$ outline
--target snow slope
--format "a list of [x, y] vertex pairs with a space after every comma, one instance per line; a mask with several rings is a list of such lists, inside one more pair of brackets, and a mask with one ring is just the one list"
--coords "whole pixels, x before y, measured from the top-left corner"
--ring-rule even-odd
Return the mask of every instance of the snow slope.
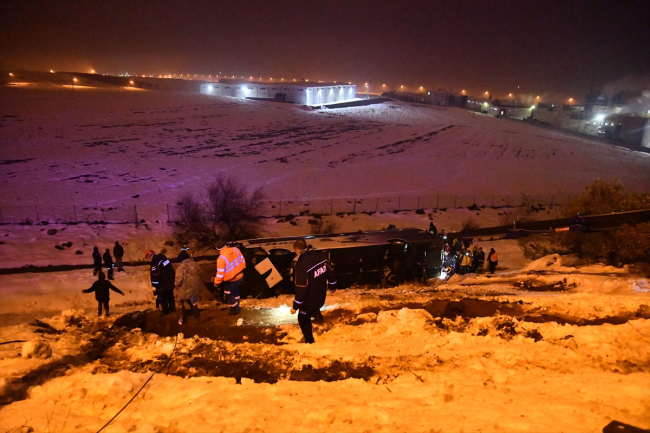
[[531, 126], [517, 121], [497, 119], [459, 109], [392, 102], [373, 106], [317, 111], [294, 105], [213, 97], [199, 94], [102, 88], [59, 88], [43, 86], [0, 87], [0, 162], [1, 205], [121, 205], [175, 203], [182, 190], [199, 188], [219, 173], [233, 174], [250, 186], [263, 186], [269, 198], [366, 197], [394, 194], [551, 194], [575, 192], [598, 177], [619, 177], [632, 188], [650, 191], [650, 155]]

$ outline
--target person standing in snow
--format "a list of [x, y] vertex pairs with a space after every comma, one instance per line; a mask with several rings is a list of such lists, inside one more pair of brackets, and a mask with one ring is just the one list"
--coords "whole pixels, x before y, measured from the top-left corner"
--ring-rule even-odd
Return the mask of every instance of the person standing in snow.
[[470, 273], [470, 271], [472, 264], [472, 258], [469, 251], [468, 250], [465, 250], [461, 251], [461, 275], [466, 275]]
[[107, 248], [103, 256], [104, 264], [106, 266], [109, 280], [114, 280], [113, 275], [114, 271], [113, 268], [114, 266], [112, 257], [110, 251], [111, 250]]
[[164, 254], [155, 254], [154, 250], [149, 250], [145, 253], [145, 257], [150, 263], [150, 278], [151, 284], [154, 289], [153, 293], [157, 298], [157, 305], [160, 304], [162, 308], [162, 313], [165, 315], [175, 311], [174, 289], [175, 279], [175, 272], [171, 263]]
[[488, 256], [488, 262], [489, 272], [493, 275], [495, 271], [498, 264], [498, 255], [496, 251], [492, 248], [491, 248], [489, 253]]
[[437, 236], [438, 233], [437, 228], [434, 224], [432, 220], [429, 225], [429, 232], [433, 234], [435, 236]]
[[485, 252], [484, 252], [482, 247], [479, 247], [475, 258], [476, 262], [476, 268], [478, 273], [482, 272], [484, 266], [485, 258]]
[[217, 272], [213, 282], [216, 288], [223, 286], [223, 293], [227, 296], [227, 300], [230, 308], [229, 315], [236, 315], [240, 313], [240, 295], [239, 288], [243, 280], [244, 271], [246, 267], [246, 262], [240, 250], [235, 247], [227, 246], [225, 240], [221, 239], [216, 243], [216, 247], [219, 254], [216, 263]]
[[311, 344], [315, 342], [312, 329], [311, 317], [320, 318], [320, 308], [324, 305], [328, 287], [335, 293], [336, 277], [334, 271], [325, 254], [318, 251], [307, 249], [307, 243], [302, 239], [295, 241], [293, 246], [298, 257], [295, 270], [295, 297], [291, 311], [292, 315], [298, 310], [298, 321], [306, 343]]
[[122, 259], [124, 255], [124, 250], [122, 246], [120, 245], [118, 241], [116, 241], [113, 250], [113, 254], [115, 258], [115, 262], [117, 269], [118, 273], [119, 272], [125, 271], [123, 269]]
[[95, 246], [93, 250], [92, 256], [93, 260], [94, 267], [93, 274], [95, 277], [100, 271], [101, 273], [102, 261], [102, 257], [100, 252], [99, 251], [97, 246]]
[[83, 293], [88, 293], [95, 292], [95, 297], [98, 303], [98, 318], [102, 313], [102, 306], [104, 307], [105, 315], [109, 317], [109, 308], [110, 294], [109, 289], [119, 293], [124, 296], [123, 292], [105, 279], [105, 274], [100, 270], [98, 273], [98, 278], [89, 289], [82, 290]]
[[188, 253], [186, 247], [184, 247], [178, 257], [180, 264], [176, 270], [175, 283], [175, 289], [176, 297], [180, 304], [182, 312], [179, 324], [183, 324], [185, 317], [185, 301], [189, 304], [191, 310], [198, 321], [200, 314], [197, 303], [200, 292], [205, 287], [202, 280], [198, 266]]

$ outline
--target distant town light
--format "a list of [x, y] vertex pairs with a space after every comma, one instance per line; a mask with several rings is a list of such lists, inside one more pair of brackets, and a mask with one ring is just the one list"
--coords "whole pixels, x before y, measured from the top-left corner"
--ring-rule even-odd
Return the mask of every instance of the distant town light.
[[54, 71], [52, 70], [50, 70], [50, 73], [54, 73]]
[[9, 72], [9, 76], [13, 76], [13, 73]]
[[130, 85], [133, 85], [134, 83], [134, 81], [132, 80], [130, 80]]
[[73, 78], [73, 81], [76, 82], [79, 80], [77, 78]]
[[95, 70], [93, 69], [91, 69], [91, 73], [94, 74], [95, 74]]

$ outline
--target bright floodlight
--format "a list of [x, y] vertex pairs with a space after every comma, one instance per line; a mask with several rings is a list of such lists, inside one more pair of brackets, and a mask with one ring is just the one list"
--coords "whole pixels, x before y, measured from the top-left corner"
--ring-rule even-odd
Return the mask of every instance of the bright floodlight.
[[595, 119], [597, 121], [602, 122], [604, 120], [605, 116], [601, 114], [602, 115], [597, 115]]
[[133, 85], [134, 83], [134, 81], [130, 80], [130, 84]]

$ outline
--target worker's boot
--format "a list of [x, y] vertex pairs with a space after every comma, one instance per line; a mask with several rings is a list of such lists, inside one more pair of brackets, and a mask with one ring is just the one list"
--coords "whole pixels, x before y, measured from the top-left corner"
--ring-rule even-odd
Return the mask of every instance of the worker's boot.
[[200, 319], [200, 311], [198, 307], [198, 305], [192, 305], [192, 310], [194, 314], [194, 316], [197, 320]]

